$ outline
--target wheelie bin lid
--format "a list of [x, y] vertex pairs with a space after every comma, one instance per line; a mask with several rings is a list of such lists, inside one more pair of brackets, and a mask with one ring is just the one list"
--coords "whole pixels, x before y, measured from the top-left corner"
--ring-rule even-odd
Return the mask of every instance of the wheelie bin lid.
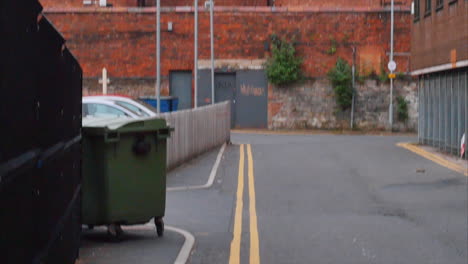
[[102, 135], [106, 136], [110, 133], [118, 132], [120, 134], [125, 133], [144, 132], [148, 132], [157, 131], [159, 138], [168, 138], [172, 130], [166, 123], [165, 119], [159, 118], [145, 118], [139, 119], [124, 117], [117, 117], [86, 117], [82, 119], [82, 123], [83, 131], [84, 136], [89, 135]]

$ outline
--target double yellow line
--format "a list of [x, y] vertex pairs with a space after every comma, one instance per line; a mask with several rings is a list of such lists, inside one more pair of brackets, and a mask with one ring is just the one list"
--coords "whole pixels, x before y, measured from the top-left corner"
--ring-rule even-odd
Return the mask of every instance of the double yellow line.
[[437, 155], [427, 151], [423, 149], [412, 143], [398, 143], [397, 146], [404, 148], [419, 155], [436, 163], [440, 165], [462, 174], [466, 176], [468, 176], [468, 169], [461, 166], [455, 163], [449, 161]]
[[[240, 264], [240, 253], [241, 243], [242, 225], [243, 203], [244, 179], [244, 166], [245, 162], [244, 157], [245, 156], [243, 143], [240, 147], [240, 153], [238, 177], [238, 182], [236, 198], [236, 205], [234, 223], [233, 238], [231, 242], [229, 264]], [[259, 241], [257, 221], [255, 190], [254, 173], [253, 160], [252, 156], [251, 145], [247, 143], [248, 172], [249, 202], [250, 236], [250, 254], [249, 256], [250, 264], [260, 264], [259, 245]]]

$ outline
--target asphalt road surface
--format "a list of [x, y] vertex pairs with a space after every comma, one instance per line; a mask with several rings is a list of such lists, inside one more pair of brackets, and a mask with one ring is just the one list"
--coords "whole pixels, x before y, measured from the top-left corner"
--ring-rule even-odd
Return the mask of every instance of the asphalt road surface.
[[[467, 177], [436, 164], [395, 145], [399, 142], [417, 141], [414, 137], [313, 135], [252, 135], [232, 134], [233, 145], [227, 148], [220, 165], [214, 187], [210, 189], [168, 193], [167, 221], [173, 225], [182, 227], [192, 232], [197, 241], [189, 263], [390, 263], [414, 263], [468, 264], [468, 238]], [[206, 159], [199, 158], [196, 174], [191, 174], [193, 164], [177, 170], [177, 184], [183, 184], [180, 178], [191, 177], [187, 182], [203, 182], [208, 176], [215, 154], [209, 154]]]
[[[194, 264], [246, 263], [285, 264], [290, 263], [345, 264], [349, 263], [468, 264], [468, 178], [397, 146], [398, 142], [416, 141], [416, 138], [391, 136], [296, 135], [260, 135], [232, 134], [232, 144], [227, 147], [221, 160], [213, 186], [207, 189], [172, 191], [167, 196], [166, 224], [187, 230], [195, 236], [196, 242], [188, 262]], [[130, 230], [126, 240], [116, 245], [108, 243], [99, 231], [85, 231], [83, 251], [85, 263], [97, 264], [106, 263], [173, 263], [184, 237], [168, 231], [163, 239], [156, 238], [153, 230]], [[215, 149], [168, 174], [168, 188], [203, 185], [208, 179], [219, 149]]]

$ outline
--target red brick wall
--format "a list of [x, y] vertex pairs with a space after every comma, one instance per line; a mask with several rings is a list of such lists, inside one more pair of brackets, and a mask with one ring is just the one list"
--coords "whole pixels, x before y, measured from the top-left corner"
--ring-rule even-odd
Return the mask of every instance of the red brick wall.
[[[267, 6], [267, 0], [216, 0], [215, 3], [216, 6]], [[40, 0], [41, 4], [45, 7], [84, 7], [83, 0]], [[161, 0], [161, 6], [193, 6], [194, 2], [193, 0]], [[107, 3], [115, 7], [133, 7], [137, 6], [137, 0], [107, 0]], [[156, 0], [146, 0], [146, 6], [155, 6]], [[200, 6], [203, 6], [206, 0], [199, 0]], [[98, 6], [98, 0], [91, 0], [97, 3], [90, 6]]]
[[[275, 0], [275, 6], [287, 6], [320, 7], [335, 7], [333, 8], [340, 7], [338, 8], [347, 7], [379, 7], [383, 6], [390, 5], [391, 0]], [[395, 5], [399, 5], [410, 6], [412, 0], [395, 0]]]
[[[273, 12], [220, 11], [215, 14], [215, 45], [216, 59], [265, 59], [265, 44], [272, 34], [291, 40], [296, 39], [298, 54], [304, 58], [303, 68], [307, 76], [315, 77], [324, 76], [339, 56], [350, 61], [352, 57], [351, 46], [357, 46], [357, 61], [361, 71], [380, 71], [381, 65], [386, 65], [387, 61], [386, 53], [389, 48], [389, 33], [390, 25], [389, 12]], [[77, 57], [83, 68], [85, 77], [95, 77], [100, 75], [102, 67], [107, 67], [113, 77], [151, 77], [155, 75], [155, 14], [149, 10], [145, 12], [96, 12], [92, 11], [69, 13], [45, 13], [67, 40], [67, 45]], [[162, 32], [162, 74], [167, 76], [170, 70], [191, 70], [193, 66], [193, 12], [162, 12], [162, 29], [166, 30], [168, 20], [173, 22], [173, 32]], [[410, 52], [410, 29], [411, 15], [407, 12], [396, 12], [395, 17], [395, 52]], [[200, 12], [200, 59], [209, 59], [209, 16], [207, 12]], [[397, 57], [398, 71], [408, 71], [407, 66], [409, 62], [407, 57]], [[333, 54], [326, 54], [335, 41], [337, 52]]]
[[[214, 0], [215, 4], [215, 6], [266, 6], [267, 4], [267, 0]], [[193, 6], [194, 2], [193, 0], [161, 0], [161, 5], [166, 6]], [[199, 2], [200, 6], [205, 4], [204, 3], [208, 0], [199, 0]]]
[[[292, 6], [315, 7], [331, 7], [335, 8], [350, 7], [379, 7], [389, 5], [391, 0], [275, 0], [275, 6]], [[215, 0], [215, 6], [267, 6], [269, 1], [267, 0]], [[46, 7], [83, 7], [83, 0], [41, 0], [40, 2]], [[194, 1], [192, 0], [161, 0], [161, 6], [192, 6]], [[137, 6], [137, 0], [108, 0], [107, 2], [115, 7], [124, 7]], [[409, 6], [412, 0], [395, 0], [395, 4]], [[146, 6], [155, 6], [156, 0], [146, 0]], [[199, 4], [203, 6], [206, 0], [199, 0]], [[91, 0], [94, 1], [98, 2], [98, 0]]]

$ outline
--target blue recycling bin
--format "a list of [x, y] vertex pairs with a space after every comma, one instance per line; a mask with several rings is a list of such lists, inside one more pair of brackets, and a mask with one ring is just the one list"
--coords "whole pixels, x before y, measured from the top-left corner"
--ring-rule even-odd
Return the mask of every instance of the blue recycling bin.
[[[161, 112], [168, 112], [177, 111], [178, 107], [178, 98], [174, 96], [162, 96], [160, 97], [161, 105], [161, 109], [160, 107]], [[139, 99], [147, 103], [156, 108], [157, 108], [157, 98], [153, 96], [150, 96], [146, 97], [139, 97]]]

